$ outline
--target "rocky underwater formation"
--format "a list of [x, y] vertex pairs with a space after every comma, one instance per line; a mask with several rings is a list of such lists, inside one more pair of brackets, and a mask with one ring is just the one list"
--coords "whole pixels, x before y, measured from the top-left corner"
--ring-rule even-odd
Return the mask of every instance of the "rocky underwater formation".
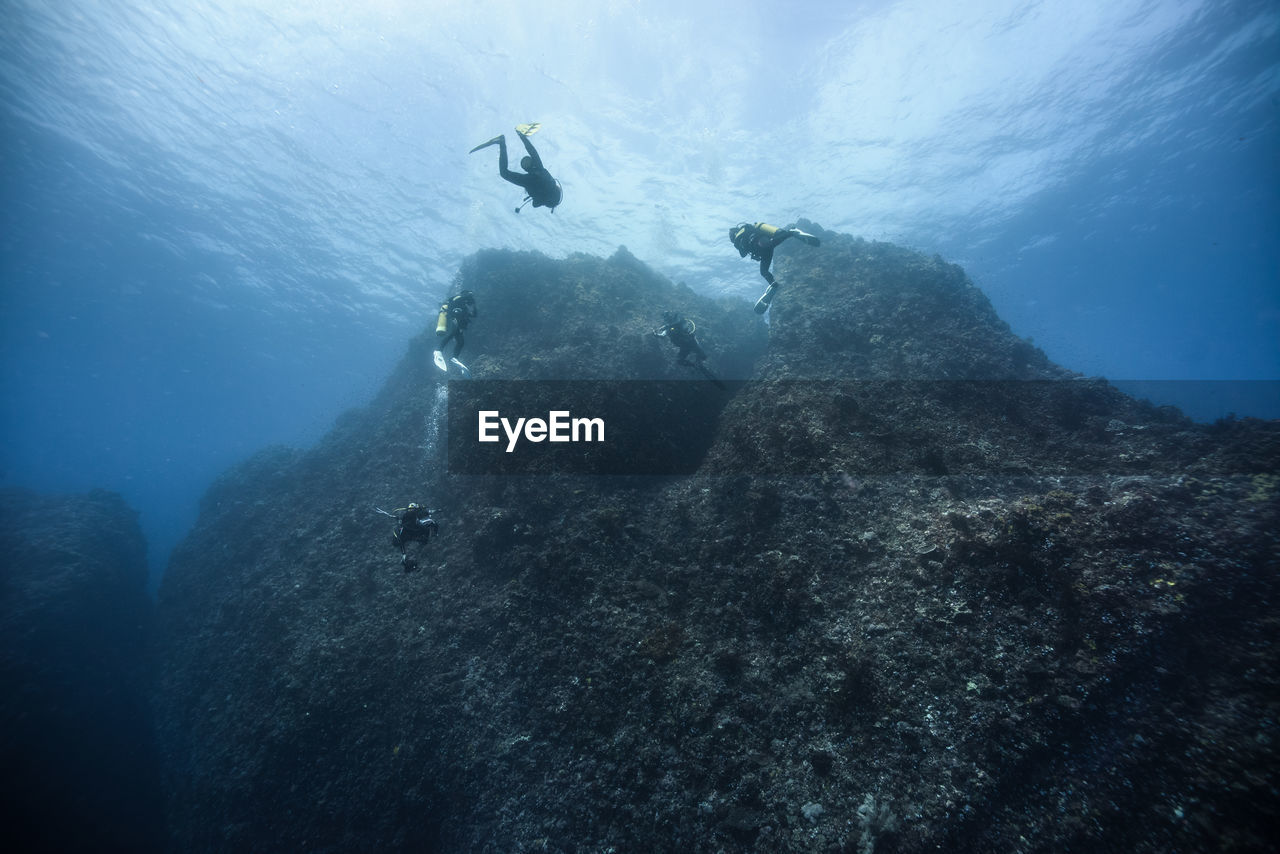
[[[783, 285], [766, 328], [744, 303], [711, 300], [657, 276], [622, 249], [610, 259], [483, 251], [465, 263], [456, 286], [474, 290], [480, 309], [464, 352], [475, 379], [685, 380], [692, 393], [676, 407], [638, 414], [660, 432], [676, 424], [701, 457], [695, 474], [677, 478], [450, 475], [442, 437], [444, 376], [431, 365], [432, 329], [419, 336], [372, 405], [346, 415], [314, 450], [269, 449], [226, 475], [205, 496], [196, 529], [177, 551], [160, 589], [158, 718], [174, 850], [447, 851], [1264, 851], [1277, 813], [1277, 601], [1280, 429], [1251, 419], [1201, 426], [1062, 369], [1010, 331], [958, 266], [801, 224], [823, 238], [820, 249], [782, 244], [774, 267]], [[440, 535], [420, 553], [421, 571], [402, 573], [382, 509], [415, 501], [439, 508]], [[694, 319], [711, 367], [730, 381], [722, 391], [676, 365], [668, 342], [647, 335], [668, 308]]]

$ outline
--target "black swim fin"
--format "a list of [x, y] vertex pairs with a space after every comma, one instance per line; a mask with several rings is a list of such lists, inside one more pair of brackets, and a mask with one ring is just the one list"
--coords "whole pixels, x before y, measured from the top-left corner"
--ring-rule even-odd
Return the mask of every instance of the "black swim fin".
[[770, 285], [755, 305], [755, 313], [762, 315], [767, 312], [776, 293], [777, 287], [777, 283]]
[[723, 383], [707, 368], [701, 363], [697, 363], [695, 366], [704, 376], [718, 388], [723, 390], [725, 387]]
[[468, 153], [473, 153], [489, 146], [499, 144], [505, 140], [502, 134], [491, 139], [472, 148]]

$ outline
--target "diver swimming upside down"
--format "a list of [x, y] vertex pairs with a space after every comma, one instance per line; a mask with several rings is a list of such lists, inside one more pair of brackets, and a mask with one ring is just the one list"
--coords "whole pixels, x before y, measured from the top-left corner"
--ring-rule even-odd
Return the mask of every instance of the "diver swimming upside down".
[[563, 193], [561, 185], [544, 166], [537, 152], [528, 137], [539, 129], [537, 122], [517, 126], [516, 131], [527, 152], [520, 162], [523, 173], [511, 171], [508, 167], [508, 156], [505, 135], [499, 135], [471, 149], [470, 154], [492, 145], [499, 145], [499, 174], [505, 180], [523, 188], [527, 194], [523, 203], [514, 210], [518, 214], [525, 204], [532, 202], [533, 207], [547, 207], [553, 211], [562, 201]]

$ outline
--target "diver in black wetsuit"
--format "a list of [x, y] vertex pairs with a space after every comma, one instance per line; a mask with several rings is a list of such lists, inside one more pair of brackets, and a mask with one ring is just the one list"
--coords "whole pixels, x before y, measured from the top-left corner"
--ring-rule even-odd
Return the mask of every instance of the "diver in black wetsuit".
[[405, 572], [412, 572], [418, 568], [417, 560], [408, 558], [406, 546], [408, 542], [417, 541], [426, 544], [432, 536], [438, 534], [438, 524], [431, 518], [432, 510], [422, 507], [415, 503], [411, 503], [406, 507], [397, 509], [394, 513], [396, 525], [392, 535], [392, 542], [402, 551], [402, 565]]
[[499, 135], [471, 149], [471, 153], [494, 144], [499, 145], [499, 175], [507, 181], [522, 187], [528, 195], [515, 212], [519, 213], [524, 204], [532, 202], [533, 207], [547, 207], [553, 210], [561, 203], [563, 194], [561, 185], [543, 165], [540, 157], [528, 138], [538, 128], [536, 124], [518, 126], [516, 130], [528, 154], [521, 158], [520, 165], [524, 173], [510, 171], [508, 167], [508, 155], [504, 135]]
[[763, 314], [767, 311], [776, 293], [778, 285], [769, 268], [772, 261], [774, 248], [790, 237], [796, 237], [811, 246], [818, 246], [820, 242], [817, 237], [790, 226], [781, 228], [764, 223], [747, 224], [741, 223], [729, 231], [730, 240], [743, 258], [749, 253], [753, 259], [760, 261], [760, 274], [770, 285], [755, 306], [756, 313]]
[[[677, 364], [696, 369], [718, 388], [725, 389], [724, 385], [705, 365], [707, 355], [695, 337], [696, 327], [693, 321], [671, 311], [665, 311], [663, 315], [663, 324], [651, 333], [657, 337], [665, 337], [678, 349]], [[690, 354], [695, 361], [689, 361]]]
[[474, 294], [469, 290], [464, 290], [441, 305], [436, 332], [439, 339], [437, 349], [442, 352], [451, 339], [455, 342], [453, 357], [457, 358], [464, 346], [464, 332], [470, 321], [478, 316]]
[[707, 355], [695, 338], [696, 326], [692, 321], [674, 312], [666, 311], [663, 315], [663, 325], [654, 330], [652, 334], [657, 337], [666, 337], [674, 346], [678, 347], [677, 363], [684, 366], [695, 367], [687, 358], [692, 353], [698, 363], [705, 362]]

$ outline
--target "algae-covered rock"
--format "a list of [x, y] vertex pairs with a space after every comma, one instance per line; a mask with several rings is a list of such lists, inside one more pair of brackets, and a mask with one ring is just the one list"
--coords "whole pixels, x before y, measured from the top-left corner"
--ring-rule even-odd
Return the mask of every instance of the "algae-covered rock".
[[[466, 476], [451, 472], [440, 433], [447, 395], [431, 362], [432, 330], [419, 337], [372, 406], [345, 417], [316, 450], [268, 452], [225, 476], [206, 499], [197, 528], [176, 554], [161, 591], [162, 715], [174, 843], [183, 849], [831, 851], [1263, 849], [1276, 785], [1277, 461], [1277, 426], [1249, 420], [1211, 429], [1127, 398], [1104, 382], [1079, 379], [1012, 334], [958, 267], [905, 250], [804, 227], [824, 244], [778, 250], [779, 291], [766, 339], [750, 305], [708, 300], [656, 276], [623, 250], [609, 260], [485, 251], [465, 263], [456, 286], [475, 290], [480, 310], [464, 352], [476, 380], [686, 380], [707, 393], [695, 474], [680, 477]], [[736, 382], [721, 390], [679, 371], [668, 343], [646, 335], [666, 307], [696, 319], [712, 364]], [[402, 573], [383, 509], [416, 500], [439, 508], [440, 536], [421, 552], [419, 573]]]

